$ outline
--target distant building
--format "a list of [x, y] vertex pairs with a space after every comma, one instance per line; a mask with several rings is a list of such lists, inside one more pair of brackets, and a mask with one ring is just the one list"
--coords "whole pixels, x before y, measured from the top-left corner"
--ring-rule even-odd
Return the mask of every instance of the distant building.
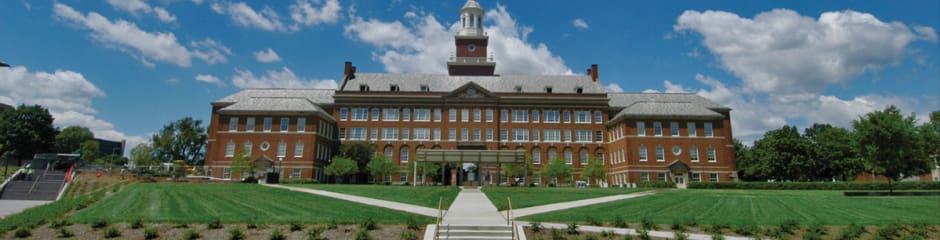
[[[600, 81], [597, 65], [592, 65], [584, 75], [494, 75], [496, 61], [487, 53], [488, 37], [483, 30], [483, 10], [475, 0], [469, 0], [460, 11], [460, 30], [455, 37], [456, 55], [447, 61], [448, 74], [358, 73], [350, 61], [345, 63], [343, 80], [337, 90], [291, 89], [247, 89], [213, 102], [206, 158], [206, 163], [214, 177], [238, 179], [242, 174], [231, 172], [231, 163], [238, 154], [247, 154], [265, 170], [281, 169], [285, 178], [312, 178], [324, 180], [323, 170], [342, 143], [356, 141], [374, 144], [378, 153], [402, 166], [402, 173], [390, 180], [394, 182], [414, 181], [406, 167], [422, 149], [521, 150], [532, 158], [536, 173], [552, 159], [560, 159], [574, 169], [574, 179], [578, 180], [589, 159], [600, 159], [604, 163], [607, 183], [620, 184], [648, 181], [676, 181], [680, 186], [690, 181], [736, 181], [730, 109], [695, 94], [607, 93]], [[488, 179], [497, 176], [495, 167], [486, 165], [478, 168], [477, 176]], [[536, 174], [529, 182], [548, 183]]]
[[95, 138], [94, 140], [99, 143], [99, 151], [98, 156], [102, 157], [114, 154], [117, 155], [123, 156], [126, 142], [125, 140], [117, 141], [113, 141]]

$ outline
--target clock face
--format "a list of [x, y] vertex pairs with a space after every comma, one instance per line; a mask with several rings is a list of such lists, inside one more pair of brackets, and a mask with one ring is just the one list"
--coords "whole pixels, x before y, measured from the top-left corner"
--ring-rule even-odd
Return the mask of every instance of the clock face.
[[476, 48], [475, 44], [469, 44], [467, 47], [468, 51], [473, 52], [477, 49]]

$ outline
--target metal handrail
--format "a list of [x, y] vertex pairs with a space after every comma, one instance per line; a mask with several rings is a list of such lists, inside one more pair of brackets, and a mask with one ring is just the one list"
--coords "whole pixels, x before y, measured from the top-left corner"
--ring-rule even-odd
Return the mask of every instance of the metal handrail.
[[515, 240], [517, 236], [516, 235], [515, 222], [513, 218], [512, 217], [512, 209], [511, 198], [507, 197], [508, 206], [507, 213], [507, 223], [511, 228], [512, 239]]
[[40, 180], [40, 178], [45, 177], [49, 170], [48, 166], [44, 171], [41, 176], [38, 176], [34, 179], [32, 180], [34, 181], [29, 190], [27, 193], [27, 196], [30, 197], [36, 185]]
[[443, 210], [442, 211], [443, 203], [443, 197], [439, 197], [438, 211], [438, 215], [437, 220], [435, 226], [434, 239], [439, 239], [439, 232], [441, 231], [440, 227], [442, 222]]

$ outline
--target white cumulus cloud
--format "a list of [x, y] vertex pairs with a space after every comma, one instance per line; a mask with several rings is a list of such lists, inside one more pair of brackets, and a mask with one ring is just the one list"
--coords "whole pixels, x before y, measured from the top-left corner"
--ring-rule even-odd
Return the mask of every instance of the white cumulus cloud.
[[[310, 26], [329, 23], [337, 23], [340, 17], [341, 6], [338, 0], [328, 0], [324, 1], [320, 0], [297, 0], [295, 3], [289, 6], [291, 18], [295, 21], [295, 29], [299, 25]], [[315, 5], [321, 5], [318, 9]]]
[[610, 83], [605, 86], [605, 90], [610, 93], [620, 93], [624, 92], [624, 91], [620, 85], [616, 83]]
[[268, 49], [255, 52], [253, 54], [256, 60], [259, 62], [265, 63], [278, 62], [282, 60], [279, 56], [273, 49], [269, 48]]
[[588, 29], [589, 27], [588, 23], [583, 20], [584, 19], [579, 18], [572, 20], [572, 25], [577, 28], [580, 29]]
[[143, 0], [107, 0], [107, 3], [111, 5], [115, 8], [135, 15], [140, 14], [151, 14], [156, 17], [162, 22], [171, 23], [176, 21], [176, 16], [168, 12], [165, 8], [159, 7], [154, 7], [149, 4]]
[[283, 23], [280, 16], [275, 10], [268, 6], [264, 6], [260, 11], [255, 9], [243, 2], [238, 2], [236, 3], [214, 3], [210, 6], [216, 13], [229, 15], [232, 20], [238, 25], [249, 28], [254, 28], [274, 32], [287, 32], [292, 30], [288, 26]]
[[279, 70], [267, 70], [264, 75], [256, 76], [252, 71], [235, 68], [235, 74], [231, 80], [233, 85], [240, 88], [301, 88], [324, 89], [336, 89], [337, 85], [336, 80], [322, 79], [315, 79], [303, 78], [296, 75], [288, 67], [283, 67]]
[[213, 75], [207, 74], [199, 74], [195, 76], [195, 80], [202, 82], [203, 82], [220, 86], [226, 85], [225, 84], [222, 80], [217, 77]]

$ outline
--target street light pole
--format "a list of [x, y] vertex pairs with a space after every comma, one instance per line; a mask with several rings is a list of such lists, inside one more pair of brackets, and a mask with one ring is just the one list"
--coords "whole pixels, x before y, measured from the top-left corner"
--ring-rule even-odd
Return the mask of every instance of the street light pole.
[[278, 177], [279, 179], [283, 177], [281, 175], [283, 171], [283, 165], [282, 167], [283, 157], [279, 157], [278, 160], [278, 170], [277, 168], [278, 173]]

